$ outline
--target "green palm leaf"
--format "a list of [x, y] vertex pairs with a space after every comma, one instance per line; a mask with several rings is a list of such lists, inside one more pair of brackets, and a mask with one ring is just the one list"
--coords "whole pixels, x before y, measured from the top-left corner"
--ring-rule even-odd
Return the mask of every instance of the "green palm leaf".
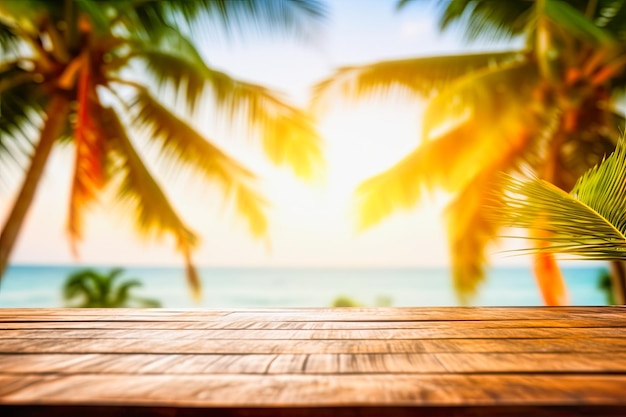
[[100, 302], [101, 298], [97, 283], [99, 276], [94, 270], [83, 270], [70, 275], [64, 285], [63, 292], [63, 297], [68, 304], [69, 305], [76, 300], [81, 300], [82, 302], [74, 307], [86, 307]]
[[19, 51], [19, 46], [22, 42], [22, 41], [7, 25], [3, 24], [0, 19], [0, 51], [4, 56], [4, 54], [15, 53]]
[[349, 100], [356, 100], [368, 97], [376, 98], [381, 95], [385, 95], [397, 88], [399, 92], [406, 92], [423, 97], [427, 97], [435, 91], [444, 88], [458, 78], [472, 71], [519, 60], [524, 56], [525, 51], [505, 51], [459, 55], [424, 57], [387, 61], [361, 66], [340, 68], [329, 78], [317, 84], [314, 88], [312, 108], [323, 110], [329, 107], [329, 103], [339, 97]]
[[2, 169], [2, 175], [0, 175], [0, 183], [9, 183], [15, 179], [13, 173], [19, 176], [24, 168], [32, 151], [32, 136], [31, 132], [39, 129], [42, 121], [41, 115], [43, 106], [45, 102], [38, 85], [32, 75], [13, 64], [6, 64], [0, 70], [0, 165]]
[[143, 62], [147, 71], [152, 75], [161, 90], [169, 86], [173, 86], [177, 94], [182, 94], [186, 101], [188, 108], [192, 111], [194, 110], [198, 99], [208, 85], [212, 87], [219, 77], [228, 77], [224, 74], [220, 73], [208, 67], [194, 45], [189, 39], [174, 29], [169, 28], [162, 31], [159, 37], [144, 41], [138, 40], [131, 42], [133, 52], [127, 56], [127, 59], [138, 58]]
[[545, 16], [572, 35], [585, 40], [603, 44], [616, 42], [613, 36], [606, 30], [597, 26], [593, 21], [588, 18], [580, 11], [568, 3], [561, 0], [544, 0], [544, 9], [539, 13], [544, 13]]
[[547, 232], [551, 236], [543, 239], [551, 243], [548, 247], [540, 250], [562, 253], [595, 260], [605, 260], [626, 259], [626, 140], [622, 139], [614, 153], [581, 177], [570, 194], [545, 181], [536, 178], [522, 180], [511, 177], [505, 177], [502, 182], [506, 191], [503, 208], [492, 211], [498, 220], [505, 226], [539, 230]]
[[110, 294], [109, 303], [112, 307], [126, 307], [128, 302], [132, 298], [130, 295], [130, 291], [134, 288], [140, 288], [143, 284], [139, 280], [134, 279], [125, 281], [115, 288], [115, 292], [110, 289], [109, 296]]
[[229, 36], [246, 33], [257, 34], [262, 32], [279, 33], [290, 33], [307, 38], [311, 37], [317, 30], [317, 25], [326, 12], [324, 4], [317, 0], [203, 0], [185, 0], [153, 1], [129, 0], [124, 8], [119, 11], [119, 19], [125, 23], [127, 27], [141, 31], [145, 34], [154, 35], [171, 27], [189, 26], [189, 22], [203, 21], [205, 27], [218, 27]]
[[[439, 25], [442, 30], [451, 29], [462, 25], [465, 38], [471, 41], [478, 40], [493, 40], [510, 38], [523, 34], [534, 17], [533, 8], [533, 2], [519, 1], [466, 0], [456, 0], [448, 2], [439, 2], [438, 5], [441, 10]], [[412, 0], [404, 0], [400, 3], [408, 3]]]

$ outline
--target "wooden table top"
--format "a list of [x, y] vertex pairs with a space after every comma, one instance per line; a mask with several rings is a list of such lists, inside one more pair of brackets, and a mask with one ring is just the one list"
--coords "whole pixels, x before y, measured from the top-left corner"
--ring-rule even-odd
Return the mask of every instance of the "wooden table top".
[[0, 309], [0, 415], [42, 415], [77, 416], [142, 415], [177, 416], [210, 415], [239, 416], [380, 416], [384, 415], [475, 416], [483, 415], [548, 416], [593, 415], [626, 416], [626, 307], [604, 307], [504, 308], [393, 308], [218, 310], [114, 309]]

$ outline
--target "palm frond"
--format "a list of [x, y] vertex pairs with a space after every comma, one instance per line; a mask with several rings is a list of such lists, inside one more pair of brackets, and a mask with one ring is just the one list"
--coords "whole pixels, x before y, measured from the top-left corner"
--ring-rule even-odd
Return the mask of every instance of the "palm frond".
[[40, 85], [35, 82], [36, 78], [31, 74], [23, 70], [15, 63], [8, 63], [0, 68], [0, 141], [4, 136], [12, 137], [21, 133], [25, 137], [29, 136], [24, 132], [27, 127], [33, 127], [37, 125], [39, 121], [32, 113], [40, 113], [45, 102], [44, 95], [39, 89]]
[[[225, 73], [213, 69], [206, 65], [194, 46], [181, 35], [171, 36], [169, 42], [170, 48], [160, 49], [142, 47], [137, 49], [137, 54], [145, 60], [147, 67], [161, 86], [172, 85], [177, 89], [184, 89], [184, 94], [189, 108], [193, 110], [198, 98], [206, 86], [210, 89], [215, 102], [217, 115], [233, 121], [243, 118], [248, 126], [261, 137], [265, 153], [274, 164], [289, 166], [296, 175], [302, 178], [312, 178], [322, 172], [323, 160], [320, 137], [316, 131], [311, 117], [300, 110], [282, 101], [276, 93], [261, 86], [233, 79]], [[176, 39], [173, 45], [171, 39]]]
[[59, 8], [59, 5], [54, 2], [49, 2], [42, 0], [20, 0], [18, 1], [6, 1], [0, 2], [0, 23], [13, 30], [17, 28], [23, 33], [36, 34], [39, 26], [54, 10]]
[[411, 208], [421, 199], [423, 191], [427, 189], [441, 188], [450, 192], [460, 192], [478, 175], [503, 160], [508, 161], [507, 169], [512, 169], [519, 163], [533, 160], [537, 151], [537, 145], [550, 120], [527, 112], [527, 108], [510, 101], [502, 104], [497, 122], [485, 123], [480, 120], [470, 120], [455, 125], [433, 139], [424, 141], [421, 145], [393, 167], [363, 182], [356, 191], [359, 214], [358, 224], [362, 228], [370, 227], [397, 210]]
[[309, 38], [316, 33], [319, 22], [326, 14], [324, 4], [317, 0], [241, 0], [237, 1], [227, 0], [174, 0], [172, 1], [131, 1], [119, 11], [121, 17], [128, 22], [128, 27], [143, 31], [146, 35], [154, 35], [169, 27], [179, 27], [201, 22], [204, 27], [219, 27], [226, 34], [230, 36], [250, 33], [254, 34], [263, 33], [289, 33]]
[[75, 307], [85, 307], [89, 305], [90, 301], [92, 302], [98, 299], [99, 295], [95, 283], [98, 278], [96, 271], [90, 270], [85, 270], [74, 273], [66, 280], [63, 290], [63, 297], [67, 304], [71, 304], [75, 300], [82, 296], [84, 297], [83, 303]]
[[483, 209], [484, 205], [488, 203], [495, 205], [499, 203], [497, 197], [500, 190], [491, 186], [493, 172], [487, 171], [476, 178], [464, 188], [446, 208], [445, 215], [453, 282], [459, 302], [463, 305], [468, 304], [486, 277], [486, 269], [488, 257], [486, 252], [489, 245], [497, 239], [500, 225], [488, 216]]
[[434, 92], [445, 87], [458, 78], [470, 72], [519, 60], [524, 57], [524, 51], [506, 51], [457, 55], [412, 58], [380, 62], [364, 66], [339, 68], [332, 76], [316, 85], [314, 89], [312, 108], [323, 110], [328, 108], [330, 103], [338, 98], [349, 100], [355, 100], [370, 97], [374, 98], [391, 93], [395, 87], [400, 91], [423, 97], [428, 97]]
[[503, 209], [492, 211], [503, 225], [541, 231], [548, 236], [539, 238], [551, 244], [537, 250], [561, 253], [589, 259], [603, 260], [626, 259], [626, 180], [626, 142], [622, 138], [614, 153], [579, 179], [570, 195], [551, 184], [536, 178], [523, 180], [505, 176], [502, 180], [506, 193]]
[[116, 171], [120, 179], [118, 199], [128, 207], [130, 213], [134, 213], [135, 225], [140, 233], [147, 237], [160, 239], [164, 233], [171, 234], [174, 238], [178, 249], [183, 255], [186, 261], [188, 270], [187, 278], [193, 293], [196, 298], [200, 296], [200, 281], [194, 267], [191, 263], [191, 252], [197, 243], [197, 237], [194, 233], [180, 218], [159, 186], [143, 163], [133, 146], [122, 124], [113, 109], [102, 107], [100, 110], [102, 126], [100, 127], [108, 136], [113, 149], [119, 161], [119, 166]]
[[0, 51], [4, 57], [9, 54], [13, 54], [19, 51], [19, 47], [23, 42], [14, 32], [10, 27], [4, 24], [0, 20]]
[[540, 146], [542, 135], [549, 134], [552, 128], [550, 118], [535, 117], [524, 118], [524, 109], [514, 108], [504, 109], [500, 120], [501, 126], [494, 126], [491, 138], [480, 129], [474, 132], [480, 139], [487, 135], [487, 140], [497, 151], [484, 160], [473, 160], [481, 168], [472, 179], [463, 186], [454, 199], [446, 208], [446, 226], [451, 257], [453, 282], [460, 302], [464, 304], [471, 300], [485, 277], [485, 271], [488, 257], [486, 253], [488, 246], [498, 238], [497, 234], [502, 225], [493, 219], [483, 208], [488, 204], [494, 207], [501, 207], [502, 187], [493, 180], [502, 171], [517, 171], [521, 167], [531, 164]]
[[599, 2], [596, 12], [594, 22], [599, 26], [610, 32], [613, 36], [622, 42], [626, 41], [626, 25], [623, 23], [626, 22], [626, 1], [620, 0], [621, 1], [605, 0]]
[[467, 123], [454, 128], [434, 141], [427, 141], [389, 169], [368, 179], [359, 185], [356, 191], [356, 197], [358, 208], [358, 227], [363, 228], [373, 226], [397, 210], [406, 210], [412, 208], [421, 198], [424, 191], [438, 186], [450, 190], [457, 190], [470, 180], [480, 167], [472, 156], [479, 155], [482, 147], [476, 146], [476, 142], [486, 138], [477, 134], [472, 124]]
[[448, 2], [438, 2], [440, 13], [439, 24], [441, 29], [445, 31], [454, 27], [461, 27], [465, 36], [469, 41], [482, 40], [492, 41], [502, 39], [509, 39], [524, 33], [533, 19], [533, 2], [519, 1], [465, 0], [455, 0]]
[[115, 288], [115, 291], [110, 294], [110, 304], [114, 307], [126, 307], [128, 302], [131, 298], [130, 291], [134, 288], [140, 288], [143, 284], [138, 280], [134, 279], [125, 281]]
[[174, 87], [177, 94], [184, 96], [188, 108], [193, 112], [199, 98], [213, 78], [213, 70], [208, 67], [192, 42], [178, 31], [167, 27], [158, 37], [143, 41], [138, 39], [131, 43], [133, 51], [127, 58], [140, 58], [146, 69], [152, 76], [160, 89], [170, 86]]
[[[463, 27], [465, 37], [470, 41], [481, 40], [495, 40], [511, 38], [528, 33], [536, 22], [536, 3], [531, 1], [506, 1], [480, 0], [456, 0], [448, 2], [442, 2], [438, 4], [440, 11], [439, 25], [443, 31], [454, 27]], [[613, 37], [610, 30], [606, 30], [584, 15], [588, 1], [584, 0], [545, 0], [544, 7], [541, 13], [559, 26], [580, 38], [602, 43], [611, 42]], [[604, 9], [611, 8], [606, 11], [605, 19], [610, 19], [612, 9], [622, 6], [612, 2], [601, 7], [596, 15]], [[402, 6], [411, 1], [401, 1]]]
[[609, 31], [599, 27], [581, 11], [566, 2], [559, 0], [545, 0], [543, 4], [545, 8], [540, 12], [561, 28], [566, 30], [575, 37], [600, 44], [615, 43], [616, 40]]
[[160, 144], [161, 154], [169, 159], [194, 168], [209, 180], [217, 181], [227, 194], [231, 194], [234, 199], [239, 214], [246, 219], [250, 230], [255, 237], [265, 235], [267, 228], [267, 222], [265, 212], [266, 202], [252, 186], [255, 179], [253, 174], [233, 159], [206, 140], [202, 136], [186, 123], [177, 117], [153, 98], [146, 90], [138, 92], [133, 108], [137, 111], [135, 122], [138, 127], [144, 129], [156, 141]]
[[498, 120], [503, 108], [508, 108], [515, 106], [526, 105], [538, 85], [539, 76], [536, 64], [531, 61], [522, 61], [507, 64], [493, 68], [488, 68], [468, 74], [458, 79], [432, 99], [425, 110], [422, 135], [424, 139], [431, 139], [440, 130], [460, 120], [468, 119], [484, 123], [489, 120]]
[[46, 99], [39, 87], [32, 77], [24, 71], [14, 66], [7, 66], [4, 71], [0, 71], [0, 166], [4, 175], [0, 175], [0, 182], [10, 182], [13, 172], [19, 174], [24, 168], [32, 151], [32, 138], [35, 137], [42, 124], [43, 107]]

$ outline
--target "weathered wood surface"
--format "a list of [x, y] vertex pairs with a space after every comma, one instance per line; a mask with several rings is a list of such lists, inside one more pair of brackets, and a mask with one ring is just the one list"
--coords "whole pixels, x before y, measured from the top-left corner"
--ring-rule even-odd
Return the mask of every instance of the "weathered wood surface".
[[369, 309], [278, 309], [233, 311], [195, 310], [0, 309], [0, 415], [114, 416], [127, 415], [191, 416], [196, 415], [253, 416], [331, 416], [430, 415], [434, 416], [533, 415], [579, 416], [584, 415], [626, 416], [626, 307], [564, 307], [560, 308], [391, 308]]

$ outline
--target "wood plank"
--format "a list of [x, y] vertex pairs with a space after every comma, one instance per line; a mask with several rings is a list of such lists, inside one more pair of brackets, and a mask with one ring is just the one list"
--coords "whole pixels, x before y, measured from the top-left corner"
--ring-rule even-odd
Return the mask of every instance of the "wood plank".
[[435, 355], [427, 354], [393, 354], [376, 353], [372, 354], [339, 354], [339, 368], [338, 372], [342, 374], [358, 373], [383, 373], [387, 374], [402, 373], [447, 373], [448, 371]]
[[193, 321], [220, 320], [223, 316], [233, 320], [252, 321], [453, 321], [476, 320], [581, 319], [609, 319], [618, 322], [623, 321], [625, 308], [619, 306], [601, 307], [508, 307], [453, 307], [411, 308], [401, 307], [379, 308], [301, 309], [233, 310], [115, 309], [114, 313], [106, 309], [0, 309], [0, 321], [99, 321]]
[[307, 354], [277, 354], [274, 360], [267, 369], [267, 374], [299, 374], [304, 373], [309, 355]]
[[160, 416], [165, 417], [308, 417], [330, 416], [335, 417], [377, 417], [384, 416], [407, 417], [515, 417], [598, 417], [625, 417], [626, 406], [605, 406], [601, 405], [587, 406], [526, 405], [468, 406], [422, 406], [418, 407], [396, 406], [348, 406], [326, 407], [298, 407], [288, 408], [274, 407], [240, 408], [222, 408], [174, 407], [102, 405], [88, 406], [74, 405], [46, 406], [27, 405], [25, 406], [6, 406], [2, 408], [3, 416], [26, 417], [83, 417], [87, 415], [91, 417], [117, 417], [121, 416], [148, 417]]
[[348, 330], [254, 330], [247, 329], [169, 330], [144, 330], [134, 329], [112, 330], [108, 329], [90, 330], [43, 329], [5, 330], [0, 333], [0, 339], [49, 339], [53, 338], [72, 339], [142, 339], [146, 340], [159, 339], [175, 339], [250, 340], [278, 339], [287, 340], [368, 340], [391, 339], [395, 340], [414, 339], [490, 339], [503, 338], [507, 339], [554, 338], [626, 338], [626, 327], [614, 328], [551, 328], [547, 329], [521, 328], [489, 329], [475, 329], [469, 330], [452, 328], [430, 329], [370, 329]]
[[[95, 339], [0, 339], [0, 353], [161, 353], [166, 354], [189, 353], [203, 354], [212, 353], [229, 354], [280, 353], [294, 354], [301, 353], [345, 353], [408, 352], [426, 352], [422, 341], [392, 341], [382, 340], [365, 342], [361, 341], [309, 340], [292, 341], [286, 340], [189, 340]], [[599, 342], [594, 349], [600, 349], [607, 346], [606, 342]], [[605, 341], [617, 339], [601, 339]]]
[[350, 330], [373, 329], [437, 329], [448, 328], [463, 329], [486, 328], [590, 328], [598, 327], [603, 328], [626, 327], [626, 320], [604, 319], [555, 319], [533, 320], [478, 320], [456, 321], [321, 321], [251, 321], [229, 320], [225, 318], [221, 320], [201, 321], [154, 321], [150, 322], [138, 321], [56, 321], [0, 322], [0, 330], [41, 329], [109, 329], [171, 330], [182, 329], [198, 330], [215, 329], [256, 329], [277, 330], [281, 329], [296, 330]]
[[198, 340], [189, 339], [175, 340], [139, 339], [0, 339], [0, 353], [157, 353], [168, 354], [187, 353], [204, 354], [211, 353], [230, 354], [277, 353], [296, 354], [335, 353], [437, 353], [482, 352], [507, 353], [528, 352], [603, 352], [607, 353], [626, 352], [626, 338], [594, 338], [582, 339], [554, 338], [552, 339], [434, 339], [412, 340], [370, 340], [366, 342], [359, 340]]
[[531, 353], [535, 352], [570, 353], [602, 352], [607, 353], [622, 352], [626, 351], [626, 339], [602, 339], [598, 338], [580, 339], [572, 339], [563, 338], [559, 339], [433, 339], [420, 341], [426, 352], [437, 353], [455, 353], [462, 352], [471, 353], [475, 352], [490, 353], [519, 353], [526, 352]]
[[29, 385], [0, 397], [0, 404], [105, 404], [211, 407], [230, 407], [367, 406], [421, 406], [490, 405], [558, 404], [563, 405], [626, 405], [623, 389], [626, 384], [626, 376], [620, 375], [377, 375], [198, 375], [191, 376], [152, 375], [67, 375]]
[[37, 383], [45, 382], [59, 378], [56, 376], [28, 375], [21, 375], [18, 377], [11, 375], [0, 373], [0, 405], [2, 402], [2, 398], [12, 393], [23, 389], [30, 385]]
[[230, 355], [208, 354], [204, 355], [122, 354], [26, 354], [0, 355], [0, 369], [4, 373], [34, 374], [41, 373], [77, 374], [82, 373], [117, 374], [148, 374], [152, 373], [167, 374], [250, 373], [296, 374], [307, 373], [496, 373], [560, 372], [578, 373], [589, 372], [626, 373], [626, 353], [614, 353], [610, 355], [594, 353], [549, 353], [431, 354], [394, 354], [376, 353], [372, 354], [270, 354]]
[[114, 374], [194, 374], [217, 373], [293, 374], [308, 373], [497, 373], [546, 372], [576, 373], [589, 372], [626, 373], [626, 353], [614, 353], [610, 355], [594, 353], [539, 353], [441, 354], [394, 354], [377, 353], [373, 354], [297, 354], [283, 355], [269, 354], [229, 355], [209, 354], [203, 355], [123, 354], [24, 354], [0, 355], [0, 369], [4, 374], [17, 373], [21, 374], [42, 373], [76, 374], [85, 373]]
[[[505, 308], [404, 308], [221, 310], [122, 310], [0, 309], [0, 404], [24, 406], [2, 409], [2, 414], [46, 415], [37, 405], [56, 407], [65, 416], [106, 413], [135, 407], [162, 415], [192, 416], [205, 411], [197, 407], [210, 407], [219, 415], [237, 415], [292, 416], [327, 410], [327, 415], [387, 415], [366, 413], [387, 408], [415, 416], [426, 410], [440, 416], [459, 415], [552, 415], [556, 407], [569, 415], [626, 415], [626, 324], [624, 307]], [[418, 413], [408, 407], [421, 407]]]
[[470, 353], [454, 354], [438, 353], [436, 357], [447, 370], [453, 373], [509, 373], [532, 372], [545, 373], [549, 372], [572, 373], [593, 372], [598, 373], [626, 373], [626, 353], [613, 352], [609, 355], [602, 353], [496, 353]]
[[340, 369], [339, 356], [335, 354], [312, 354], [308, 356], [307, 360], [304, 366], [304, 372], [310, 374], [338, 374]]

